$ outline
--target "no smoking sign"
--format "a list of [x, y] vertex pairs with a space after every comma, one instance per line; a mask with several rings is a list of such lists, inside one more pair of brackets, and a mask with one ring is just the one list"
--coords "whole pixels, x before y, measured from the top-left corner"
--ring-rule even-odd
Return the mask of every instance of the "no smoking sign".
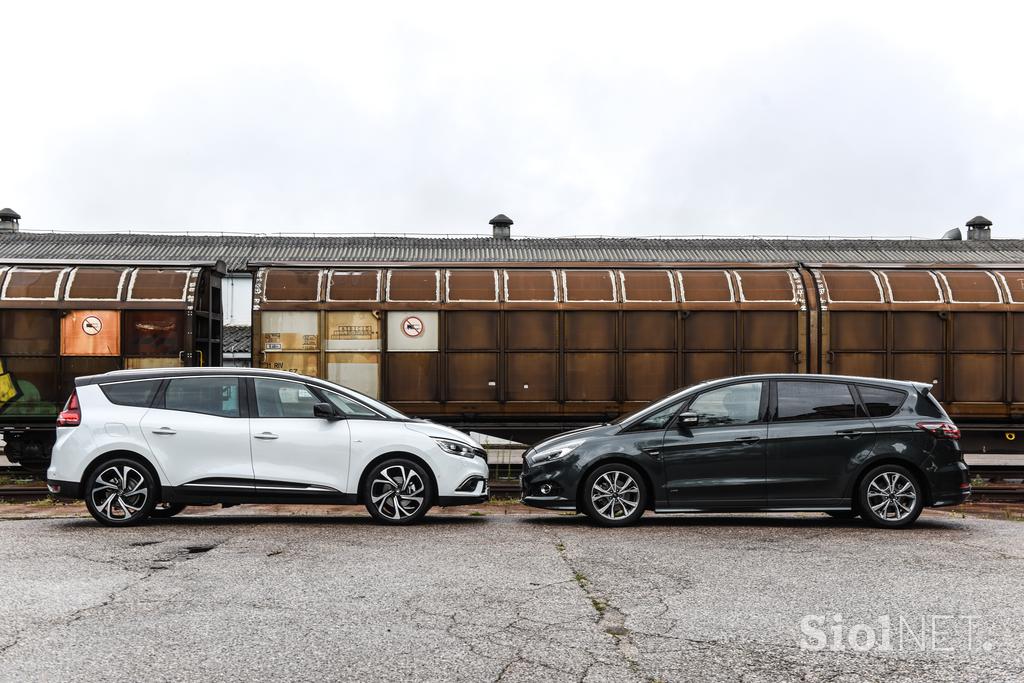
[[418, 316], [408, 316], [402, 321], [401, 328], [403, 333], [408, 337], [413, 338], [420, 337], [424, 331], [424, 323]]

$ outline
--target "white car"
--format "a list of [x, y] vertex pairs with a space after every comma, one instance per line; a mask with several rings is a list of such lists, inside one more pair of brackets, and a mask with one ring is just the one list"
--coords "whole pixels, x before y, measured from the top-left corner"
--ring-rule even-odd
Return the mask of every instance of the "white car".
[[341, 386], [288, 372], [235, 368], [184, 368], [118, 371], [80, 378], [58, 421], [57, 434], [47, 478], [50, 492], [61, 497], [84, 499], [92, 515], [103, 525], [128, 526], [150, 517], [170, 517], [189, 505], [264, 503], [363, 504], [377, 521], [390, 524], [407, 524], [421, 519], [431, 507], [478, 503], [487, 500], [488, 469], [485, 450], [466, 434], [448, 427], [408, 417], [385, 404]]

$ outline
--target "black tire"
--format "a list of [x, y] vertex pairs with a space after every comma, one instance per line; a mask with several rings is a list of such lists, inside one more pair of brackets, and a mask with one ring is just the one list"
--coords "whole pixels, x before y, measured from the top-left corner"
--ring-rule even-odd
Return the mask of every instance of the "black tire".
[[106, 526], [120, 527], [137, 525], [148, 518], [159, 498], [157, 481], [147, 465], [133, 458], [126, 457], [107, 461], [95, 468], [86, 480], [83, 492], [88, 510], [97, 521]]
[[835, 519], [842, 520], [851, 520], [856, 518], [860, 515], [858, 511], [850, 510], [845, 510], [841, 511], [827, 511], [826, 514]]
[[188, 506], [179, 504], [174, 504], [160, 503], [153, 508], [150, 512], [150, 517], [156, 519], [165, 519], [173, 517], [183, 511]]
[[874, 526], [885, 528], [905, 528], [914, 523], [921, 513], [924, 503], [924, 491], [917, 476], [905, 467], [888, 463], [872, 469], [862, 478], [858, 488], [858, 501], [860, 513], [863, 519]]
[[577, 502], [579, 508], [598, 525], [609, 527], [621, 527], [635, 524], [642, 516], [647, 507], [648, 495], [647, 488], [643, 478], [635, 468], [625, 464], [611, 463], [595, 468], [586, 478], [580, 492], [580, 498]]
[[422, 519], [433, 504], [434, 496], [432, 481], [423, 467], [410, 459], [402, 458], [393, 458], [380, 463], [373, 468], [366, 477], [363, 488], [362, 495], [367, 510], [376, 522], [391, 525], [406, 525], [415, 523]]

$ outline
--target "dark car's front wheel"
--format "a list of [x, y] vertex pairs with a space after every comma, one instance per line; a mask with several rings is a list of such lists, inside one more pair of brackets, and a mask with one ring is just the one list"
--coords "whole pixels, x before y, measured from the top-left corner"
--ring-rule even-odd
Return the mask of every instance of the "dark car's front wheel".
[[603, 526], [626, 526], [636, 523], [643, 514], [646, 507], [647, 497], [646, 487], [643, 479], [637, 470], [627, 465], [613, 463], [597, 467], [586, 479], [582, 489], [580, 507], [592, 520]]
[[919, 516], [923, 508], [923, 492], [917, 477], [906, 468], [896, 465], [883, 465], [870, 470], [861, 481], [859, 488], [859, 506], [862, 517], [872, 525], [888, 528], [901, 528], [911, 525]]
[[119, 458], [102, 464], [91, 473], [85, 485], [85, 497], [87, 508], [94, 518], [102, 524], [109, 526], [129, 526], [140, 523], [148, 517], [157, 501], [156, 483], [153, 476], [145, 465], [131, 458]]
[[422, 518], [432, 505], [431, 481], [425, 471], [419, 464], [404, 458], [396, 458], [385, 461], [374, 467], [365, 480], [363, 491], [363, 497], [367, 510], [376, 521], [388, 524], [399, 525], [414, 523]]

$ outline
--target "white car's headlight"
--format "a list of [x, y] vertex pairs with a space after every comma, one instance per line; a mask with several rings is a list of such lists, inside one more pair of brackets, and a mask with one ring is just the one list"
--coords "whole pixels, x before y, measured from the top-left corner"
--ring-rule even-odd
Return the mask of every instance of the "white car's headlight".
[[471, 458], [481, 455], [478, 449], [461, 442], [453, 440], [439, 438], [435, 437], [435, 441], [441, 449], [450, 454], [464, 457]]
[[531, 464], [538, 464], [564, 458], [585, 442], [585, 438], [566, 442], [550, 447], [545, 447], [529, 455], [529, 460]]

